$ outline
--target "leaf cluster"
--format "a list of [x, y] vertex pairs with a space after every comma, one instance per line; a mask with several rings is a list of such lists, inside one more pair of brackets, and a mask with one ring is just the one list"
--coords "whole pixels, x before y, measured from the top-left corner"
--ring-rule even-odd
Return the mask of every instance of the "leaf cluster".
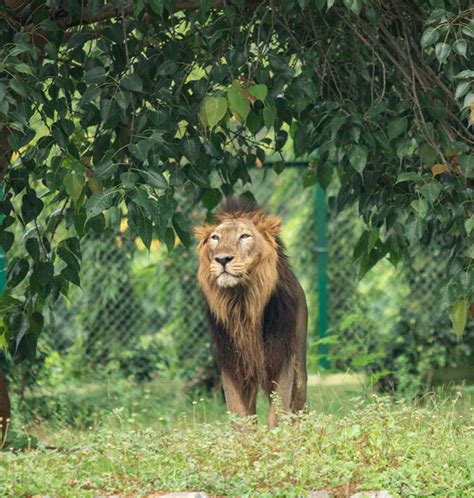
[[464, 0], [409, 2], [378, 2], [367, 0], [305, 0], [271, 3], [237, 0], [220, 4], [158, 0], [150, 2], [45, 2], [9, 3], [0, 32], [1, 49], [0, 104], [0, 163], [6, 191], [0, 208], [4, 216], [0, 231], [0, 243], [5, 251], [22, 248], [9, 264], [9, 292], [0, 299], [5, 318], [0, 336], [18, 359], [33, 355], [44, 322], [42, 314], [46, 302], [68, 294], [69, 285], [80, 285], [81, 239], [89, 233], [119, 228], [122, 218], [148, 248], [156, 237], [170, 249], [178, 242], [189, 247], [191, 240], [183, 206], [202, 202], [211, 211], [237, 182], [249, 183], [248, 169], [277, 158], [276, 170], [281, 171], [290, 148], [296, 157], [313, 163], [304, 180], [307, 186], [318, 182], [325, 188], [337, 173], [341, 188], [330, 204], [336, 213], [355, 203], [368, 227], [354, 251], [362, 275], [384, 255], [394, 262], [409, 258], [411, 244], [440, 243], [449, 261], [446, 307], [450, 307], [457, 332], [462, 329], [472, 291], [472, 191], [474, 170], [472, 126], [474, 103], [472, 62], [474, 29], [469, 2]]

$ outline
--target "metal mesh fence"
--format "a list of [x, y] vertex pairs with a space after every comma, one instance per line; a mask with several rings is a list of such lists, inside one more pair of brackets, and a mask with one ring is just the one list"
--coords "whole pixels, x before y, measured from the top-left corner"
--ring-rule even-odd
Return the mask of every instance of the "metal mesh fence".
[[[202, 298], [196, 282], [197, 257], [194, 250], [188, 251], [180, 244], [170, 253], [155, 240], [149, 252], [139, 240], [132, 240], [127, 227], [123, 226], [119, 234], [107, 233], [87, 239], [83, 244], [83, 269], [80, 288], [75, 288], [68, 299], [59, 300], [47, 319], [41, 347], [65, 357], [71, 355], [82, 358], [77, 364], [77, 374], [83, 376], [94, 372], [98, 365], [114, 365], [140, 380], [150, 378], [156, 371], [165, 370], [183, 378], [194, 379], [213, 363]], [[386, 261], [381, 262], [358, 284], [351, 252], [364, 227], [354, 211], [348, 210], [336, 217], [330, 213], [328, 225], [330, 301], [330, 337], [337, 337], [337, 347], [331, 346], [331, 363], [337, 367], [359, 366], [354, 359], [364, 357], [370, 361], [387, 354], [384, 338], [388, 341], [399, 333], [430, 337], [426, 330], [440, 326], [448, 337], [453, 336], [448, 320], [438, 320], [435, 295], [444, 269], [436, 255], [427, 258], [421, 253], [414, 258], [417, 268], [394, 268]], [[283, 220], [283, 237], [293, 267], [305, 290], [309, 309], [310, 370], [318, 369], [318, 306], [315, 198], [314, 187], [304, 189], [302, 170], [288, 167], [280, 176], [268, 169], [254, 171], [250, 191], [268, 211], [280, 215]], [[204, 212], [188, 212], [193, 224], [204, 220]]]

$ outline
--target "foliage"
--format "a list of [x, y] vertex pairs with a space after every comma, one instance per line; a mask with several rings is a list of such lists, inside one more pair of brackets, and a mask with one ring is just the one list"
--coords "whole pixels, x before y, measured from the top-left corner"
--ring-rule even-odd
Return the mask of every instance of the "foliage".
[[[338, 495], [358, 490], [384, 489], [396, 496], [471, 496], [473, 492], [471, 475], [473, 444], [470, 412], [458, 412], [457, 406], [460, 402], [459, 394], [446, 402], [435, 398], [427, 409], [402, 402], [394, 403], [386, 398], [352, 398], [354, 409], [344, 417], [315, 412], [309, 412], [297, 417], [282, 417], [282, 425], [272, 432], [261, 424], [255, 426], [251, 422], [245, 431], [237, 431], [226, 421], [197, 425], [190, 416], [186, 427], [169, 431], [165, 426], [142, 429], [131, 420], [131, 429], [92, 428], [81, 433], [56, 431], [57, 450], [40, 446], [32, 452], [5, 452], [0, 461], [0, 491], [3, 496], [41, 495], [80, 496], [110, 495], [120, 493], [145, 495], [165, 491], [205, 491], [215, 495], [249, 495], [282, 496], [305, 495], [312, 491], [328, 489]], [[111, 417], [124, 418], [119, 410]]]
[[[332, 312], [331, 328], [329, 333], [330, 365], [341, 371], [348, 369], [357, 372], [362, 371], [368, 374], [375, 386], [388, 391], [396, 390], [404, 396], [419, 395], [432, 387], [434, 373], [448, 367], [463, 367], [470, 365], [474, 348], [474, 329], [471, 325], [467, 326], [461, 341], [456, 335], [450, 325], [448, 317], [437, 308], [443, 289], [438, 288], [439, 279], [444, 270], [442, 259], [433, 243], [429, 255], [419, 249], [412, 254], [412, 264], [408, 266], [400, 265], [396, 269], [386, 261], [379, 263], [376, 269], [368, 273], [358, 285], [351, 278], [343, 279], [338, 271], [333, 272], [331, 280]], [[346, 268], [350, 266], [349, 244], [343, 243], [336, 255], [338, 267]], [[333, 221], [333, 233], [345, 232], [344, 237], [348, 237], [347, 230], [353, 228], [347, 225], [346, 214]]]
[[[68, 294], [70, 285], [80, 285], [81, 239], [87, 234], [118, 226], [123, 215], [147, 248], [155, 236], [172, 249], [177, 236], [186, 247], [191, 241], [183, 206], [202, 201], [209, 210], [239, 182], [249, 182], [248, 166], [263, 162], [271, 153], [283, 156], [284, 146], [292, 143], [296, 156], [310, 159], [317, 148], [321, 158], [308, 174], [306, 186], [318, 181], [326, 187], [333, 175], [333, 163], [342, 186], [334, 202], [339, 211], [355, 202], [369, 227], [354, 250], [362, 275], [386, 254], [393, 262], [409, 257], [411, 243], [438, 237], [448, 260], [446, 292], [440, 307], [450, 310], [455, 330], [462, 332], [472, 291], [472, 212], [473, 140], [470, 130], [473, 108], [472, 73], [474, 25], [468, 0], [401, 2], [310, 0], [266, 2], [235, 0], [212, 7], [212, 2], [163, 1], [145, 2], [34, 2], [2, 1], [0, 103], [0, 160], [6, 185], [0, 243], [7, 252], [13, 244], [25, 246], [25, 253], [9, 261], [9, 292], [0, 299], [0, 308], [5, 318], [0, 343], [7, 339], [16, 361], [33, 356], [44, 324], [43, 310], [46, 302]], [[20, 224], [25, 234], [16, 241], [11, 226]], [[218, 171], [219, 183], [209, 181], [212, 171]]]

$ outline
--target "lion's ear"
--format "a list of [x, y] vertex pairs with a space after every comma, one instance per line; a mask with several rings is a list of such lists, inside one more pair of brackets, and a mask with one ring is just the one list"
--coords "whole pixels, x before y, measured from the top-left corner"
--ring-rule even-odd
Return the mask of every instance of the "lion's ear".
[[271, 216], [266, 216], [263, 221], [261, 227], [268, 235], [272, 237], [272, 238], [277, 236], [280, 233], [281, 229], [281, 218], [275, 216], [269, 215]]
[[205, 243], [206, 241], [210, 235], [214, 230], [214, 226], [208, 225], [202, 225], [204, 226], [195, 227], [194, 229], [194, 233], [196, 240], [200, 243]]

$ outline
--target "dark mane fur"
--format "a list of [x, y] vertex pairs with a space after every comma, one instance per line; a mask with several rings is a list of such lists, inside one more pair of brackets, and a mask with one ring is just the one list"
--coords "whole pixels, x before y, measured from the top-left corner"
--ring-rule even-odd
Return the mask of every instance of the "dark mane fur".
[[237, 197], [233, 196], [231, 197], [227, 197], [223, 202], [220, 207], [220, 212], [231, 214], [241, 213], [246, 214], [250, 214], [255, 212], [259, 210], [258, 204], [253, 200], [243, 196]]

